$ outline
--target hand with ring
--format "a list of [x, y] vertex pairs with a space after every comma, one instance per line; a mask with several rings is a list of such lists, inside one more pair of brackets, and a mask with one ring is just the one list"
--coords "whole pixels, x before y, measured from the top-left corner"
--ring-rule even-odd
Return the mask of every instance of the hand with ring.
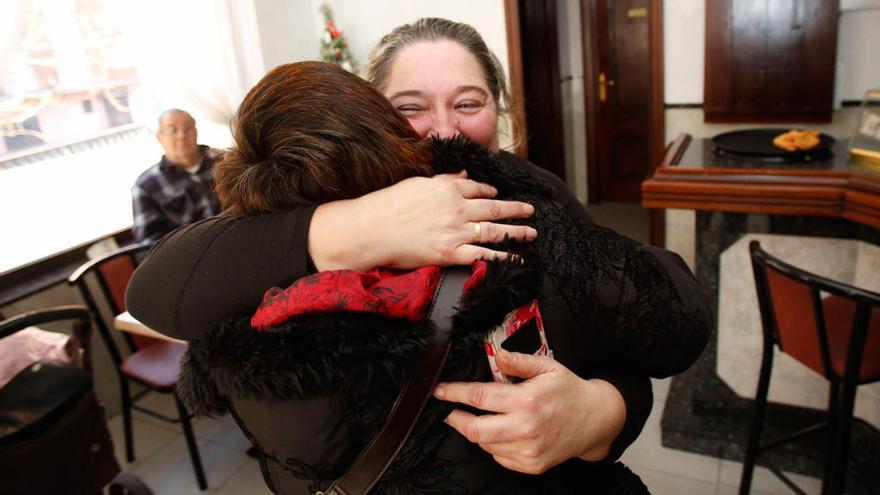
[[[504, 224], [504, 220], [531, 217], [535, 208], [528, 203], [493, 199], [498, 191], [490, 185], [470, 180], [464, 171], [457, 174], [445, 174], [432, 177], [413, 177], [386, 188], [355, 199], [322, 204], [315, 212], [309, 231], [309, 250], [318, 270], [345, 268], [365, 271], [379, 265], [406, 270], [428, 265], [464, 265], [480, 259], [506, 258], [509, 254], [481, 245], [500, 242], [506, 238], [530, 241], [536, 238], [538, 232], [530, 226]], [[341, 225], [348, 231], [355, 229], [343, 244], [337, 240]]]

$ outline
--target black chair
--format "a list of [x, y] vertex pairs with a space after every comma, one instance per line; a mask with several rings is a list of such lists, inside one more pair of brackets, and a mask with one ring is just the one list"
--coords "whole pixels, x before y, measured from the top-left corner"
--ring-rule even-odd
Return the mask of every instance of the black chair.
[[31, 326], [71, 320], [74, 324], [72, 335], [66, 350], [72, 362], [68, 364], [45, 360], [32, 364], [12, 378], [0, 391], [0, 477], [3, 493], [98, 493], [119, 471], [103, 409], [93, 393], [89, 353], [91, 314], [85, 306], [62, 306], [15, 315], [0, 322], [0, 340]]
[[[126, 355], [120, 352], [111, 332], [113, 317], [125, 311], [124, 294], [128, 283], [141, 255], [151, 247], [152, 243], [142, 243], [124, 247], [89, 261], [73, 272], [68, 279], [68, 283], [78, 287], [84, 300], [93, 313], [96, 325], [113, 361], [120, 383], [127, 461], [134, 461], [134, 446], [131, 411], [135, 409], [166, 422], [181, 423], [199, 486], [203, 490], [208, 487], [190, 420], [191, 416], [175, 390], [180, 367], [180, 360], [186, 349], [186, 344], [178, 343], [132, 335], [126, 332], [120, 332], [127, 347]], [[173, 395], [178, 412], [178, 418], [172, 418], [138, 405], [135, 401], [151, 391]], [[132, 395], [129, 380], [145, 386], [144, 390]], [[97, 302], [102, 300], [111, 314], [105, 320]], [[95, 295], [88, 282], [90, 278], [97, 287]]]
[[[859, 385], [880, 380], [880, 295], [816, 275], [788, 264], [762, 250], [758, 241], [752, 241], [749, 246], [756, 286], [763, 330], [763, 354], [755, 405], [755, 411], [742, 473], [739, 494], [744, 495], [750, 492], [753, 471], [758, 454], [781, 444], [824, 429], [826, 441], [824, 447], [826, 459], [822, 494], [843, 494], [845, 486], [850, 434], [856, 389]], [[795, 432], [785, 437], [762, 445], [760, 441], [766, 409], [774, 346], [826, 378], [831, 384], [827, 421]], [[796, 492], [804, 493], [778, 469], [770, 467], [771, 471]]]

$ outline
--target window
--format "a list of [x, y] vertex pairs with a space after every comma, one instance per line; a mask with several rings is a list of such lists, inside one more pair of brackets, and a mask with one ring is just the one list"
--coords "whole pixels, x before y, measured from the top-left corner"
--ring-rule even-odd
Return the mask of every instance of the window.
[[0, 194], [0, 232], [22, 232], [0, 252], [0, 274], [128, 228], [132, 224], [130, 189], [138, 175], [158, 160], [162, 152], [149, 129], [160, 105], [156, 94], [141, 81], [137, 46], [128, 32], [133, 2], [126, 0], [23, 0], [5, 3], [0, 18]]
[[133, 122], [132, 101], [150, 100], [139, 80], [134, 45], [125, 31], [127, 2], [104, 0], [64, 0], [56, 2], [25, 0], [6, 4], [3, 15], [11, 14], [4, 22], [9, 31], [4, 42], [0, 59], [9, 61], [0, 65], [0, 128], [3, 138], [0, 142], [0, 160], [11, 154], [79, 141]]

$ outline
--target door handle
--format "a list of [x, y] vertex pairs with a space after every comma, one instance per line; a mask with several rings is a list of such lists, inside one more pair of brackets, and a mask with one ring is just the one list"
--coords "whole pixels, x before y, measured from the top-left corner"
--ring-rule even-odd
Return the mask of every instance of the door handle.
[[604, 103], [607, 99], [607, 88], [615, 85], [615, 81], [608, 79], [605, 73], [601, 72], [599, 75], [599, 99], [600, 103]]

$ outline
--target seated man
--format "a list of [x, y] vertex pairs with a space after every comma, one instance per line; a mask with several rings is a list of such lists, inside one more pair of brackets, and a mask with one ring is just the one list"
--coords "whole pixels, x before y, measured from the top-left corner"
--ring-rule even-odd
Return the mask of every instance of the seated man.
[[165, 152], [161, 160], [139, 176], [132, 190], [134, 218], [133, 233], [136, 241], [157, 240], [167, 233], [183, 225], [216, 215], [219, 211], [219, 204], [214, 191], [213, 165], [220, 155], [218, 151], [197, 143], [197, 133], [195, 121], [190, 114], [175, 108], [167, 110], [160, 115], [157, 137]]

